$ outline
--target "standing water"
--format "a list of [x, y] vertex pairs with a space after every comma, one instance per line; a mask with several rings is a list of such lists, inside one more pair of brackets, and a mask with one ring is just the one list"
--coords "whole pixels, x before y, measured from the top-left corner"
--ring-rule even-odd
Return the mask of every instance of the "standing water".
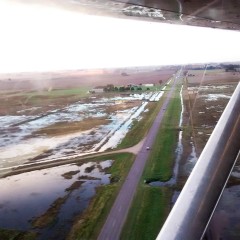
[[38, 233], [38, 239], [56, 239], [61, 240], [65, 239], [72, 226], [75, 217], [81, 215], [88, 205], [90, 201], [95, 194], [97, 186], [105, 185], [110, 183], [110, 174], [106, 174], [104, 170], [112, 165], [112, 160], [107, 160], [102, 162], [89, 162], [79, 166], [74, 164], [57, 167], [25, 173], [0, 179], [1, 188], [0, 209], [0, 228], [7, 229], [13, 229], [27, 231], [34, 231]]

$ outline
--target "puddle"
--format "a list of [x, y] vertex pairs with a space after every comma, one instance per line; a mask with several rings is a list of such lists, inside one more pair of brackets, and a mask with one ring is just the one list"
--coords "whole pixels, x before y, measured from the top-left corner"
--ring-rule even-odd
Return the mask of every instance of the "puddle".
[[0, 116], [0, 125], [2, 129], [7, 128], [11, 126], [12, 125], [17, 124], [21, 122], [26, 120], [31, 119], [34, 117], [32, 116], [24, 116], [26, 115], [16, 116], [9, 115], [5, 116]]
[[[45, 226], [42, 228], [35, 228], [34, 230], [41, 234], [38, 239], [65, 239], [66, 235], [69, 231], [72, 225], [74, 218], [82, 213], [89, 203], [91, 199], [95, 194], [96, 188], [101, 185], [110, 184], [110, 174], [105, 174], [102, 170], [112, 165], [112, 160], [107, 160], [99, 163], [93, 162], [85, 163], [80, 166], [74, 165], [67, 165], [36, 171], [21, 174], [1, 179], [0, 180], [1, 187], [0, 210], [0, 228], [23, 230], [29, 230], [33, 229], [32, 222], [48, 210], [51, 204], [53, 204], [56, 199], [67, 197], [64, 203], [61, 204], [59, 209], [52, 224]], [[73, 184], [77, 182], [82, 182], [79, 185]], [[92, 171], [87, 171], [88, 168], [92, 168]], [[66, 175], [71, 175], [71, 178], [67, 178]]]
[[[172, 82], [172, 78], [165, 84], [168, 85]], [[161, 90], [165, 90], [166, 89], [166, 85], [165, 87]]]
[[188, 87], [188, 90], [191, 91], [206, 91], [223, 90], [231, 88], [230, 89], [233, 87], [230, 85], [203, 85], [199, 87]]
[[188, 177], [189, 176], [196, 163], [198, 159], [198, 158], [196, 154], [195, 146], [194, 146], [193, 142], [190, 142], [192, 150], [189, 156], [188, 157], [186, 162], [184, 166], [185, 173]]
[[220, 99], [230, 99], [231, 97], [230, 95], [222, 94], [208, 94], [206, 95], [201, 95], [202, 98], [205, 98], [205, 101], [216, 101]]

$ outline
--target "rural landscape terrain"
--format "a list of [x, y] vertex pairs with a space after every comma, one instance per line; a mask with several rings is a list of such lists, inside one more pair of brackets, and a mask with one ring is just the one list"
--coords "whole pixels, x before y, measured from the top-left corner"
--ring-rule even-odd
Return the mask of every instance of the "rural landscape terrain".
[[[84, 70], [38, 73], [0, 74], [0, 182], [0, 239], [8, 240], [53, 239], [155, 239], [194, 166], [240, 79], [240, 65], [226, 63], [222, 64], [211, 64], [179, 66]], [[224, 239], [239, 239], [240, 233], [238, 205], [240, 185], [240, 163], [237, 162], [210, 225], [215, 236]]]

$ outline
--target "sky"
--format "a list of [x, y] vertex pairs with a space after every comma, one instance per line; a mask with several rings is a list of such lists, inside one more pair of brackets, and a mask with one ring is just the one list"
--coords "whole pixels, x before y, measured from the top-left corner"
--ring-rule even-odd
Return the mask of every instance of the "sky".
[[38, 71], [65, 70], [90, 68], [162, 65], [197, 63], [235, 61], [240, 61], [240, 32], [179, 25], [173, 25], [161, 23], [121, 19], [97, 16], [90, 16], [75, 12], [44, 6], [23, 4], [7, 0], [0, 0], [0, 72], [5, 73], [11, 72]]

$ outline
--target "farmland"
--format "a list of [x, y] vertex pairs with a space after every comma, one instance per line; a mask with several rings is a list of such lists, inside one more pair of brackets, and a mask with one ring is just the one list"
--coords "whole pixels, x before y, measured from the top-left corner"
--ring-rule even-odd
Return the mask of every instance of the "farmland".
[[[185, 107], [183, 133], [183, 154], [181, 162], [180, 173], [177, 189], [174, 195], [178, 195], [181, 188], [185, 182], [197, 160], [219, 119], [240, 79], [240, 74], [237, 72], [227, 72], [222, 69], [208, 70], [207, 71], [203, 70], [192, 70], [187, 73], [192, 75], [188, 77], [184, 87], [183, 94]], [[227, 239], [236, 239], [240, 236], [238, 224], [239, 220], [239, 213], [234, 210], [239, 202], [239, 197], [236, 195], [239, 190], [239, 162], [237, 162], [232, 174], [211, 222], [210, 225], [210, 230], [213, 237]]]
[[[96, 239], [98, 234], [135, 158], [135, 154], [141, 149], [142, 143], [163, 103], [170, 88], [166, 84], [174, 72], [173, 70], [144, 72], [125, 69], [109, 73], [105, 70], [99, 72], [69, 73], [69, 82], [65, 78], [65, 73], [59, 73], [44, 83], [37, 89], [31, 75], [20, 75], [18, 80], [11, 76], [4, 76], [0, 98], [0, 170], [3, 202], [0, 202], [1, 219], [0, 236], [19, 236], [36, 240], [36, 231], [44, 239], [52, 237], [55, 233], [48, 230], [65, 225], [62, 216], [66, 217], [69, 222], [60, 234], [71, 239]], [[178, 85], [174, 95], [165, 111], [163, 124], [159, 131], [155, 142], [151, 147], [150, 156], [136, 193], [135, 208], [130, 210], [130, 218], [126, 221], [129, 226], [135, 225], [136, 229], [124, 227], [123, 239], [154, 239], [170, 210], [204, 146], [233, 92], [240, 77], [238, 72], [226, 72], [223, 68], [207, 70], [203, 69], [199, 70], [187, 70], [187, 77], [182, 76], [183, 86]], [[230, 221], [233, 227], [233, 232], [220, 231], [222, 235], [230, 239], [238, 233], [237, 216], [227, 201], [236, 207], [238, 200], [237, 192], [239, 188], [239, 164], [237, 162], [216, 215], [220, 217], [223, 211], [225, 224]], [[106, 86], [111, 84], [115, 75], [116, 81], [114, 90], [92, 93], [88, 92], [97, 86]], [[22, 220], [10, 223], [3, 217], [10, 211], [15, 212], [12, 218]], [[19, 89], [6, 90], [7, 86], [16, 86], [17, 81]], [[22, 208], [16, 201], [16, 193], [23, 204]], [[133, 90], [127, 89], [129, 84], [136, 86]], [[30, 211], [24, 211], [27, 203]], [[144, 88], [145, 83], [154, 85]], [[219, 223], [216, 217], [213, 226]], [[180, 96], [182, 96], [182, 114], [181, 109]], [[48, 79], [47, 75], [42, 75], [43, 79]], [[17, 231], [7, 231], [8, 227]], [[54, 166], [48, 167], [54, 162]]]
[[[28, 105], [32, 100], [34, 105], [23, 110], [18, 110], [14, 113], [4, 115], [0, 117], [0, 121], [2, 126], [1, 137], [2, 139], [0, 144], [1, 160], [0, 167], [5, 168], [20, 165], [27, 161], [34, 162], [73, 158], [91, 153], [102, 152], [116, 147], [126, 135], [133, 123], [141, 120], [141, 116], [145, 111], [147, 115], [149, 101], [157, 101], [163, 93], [159, 90], [156, 92], [150, 91], [122, 93], [118, 92], [98, 94], [92, 94], [85, 96], [80, 95], [78, 100], [72, 103], [63, 101], [60, 105], [61, 98], [55, 95], [54, 100], [58, 104], [47, 104], [42, 106], [40, 101], [36, 107], [34, 99], [29, 100]], [[52, 108], [43, 112], [43, 109], [46, 105]], [[52, 102], [53, 97], [45, 98]], [[71, 98], [76, 97], [74, 94]], [[67, 91], [66, 95], [69, 96]]]
[[[156, 71], [159, 81], [155, 87], [142, 87], [133, 91], [117, 91], [97, 93], [90, 93], [91, 85], [55, 89], [43, 84], [44, 88], [36, 89], [30, 85], [29, 89], [25, 88], [24, 81], [19, 79], [18, 86], [23, 81], [23, 85], [17, 91], [2, 89], [0, 108], [1, 135], [0, 148], [0, 168], [3, 201], [0, 209], [1, 213], [17, 209], [15, 215], [2, 214], [1, 236], [16, 236], [36, 238], [35, 233], [40, 234], [40, 239], [52, 238], [55, 234], [61, 234], [57, 237], [66, 237], [70, 231], [69, 239], [96, 237], [102, 225], [110, 207], [114, 200], [134, 159], [134, 155], [130, 153], [111, 154], [110, 150], [125, 148], [136, 144], [142, 140], [157, 113], [156, 106], [160, 106], [165, 91], [161, 91], [166, 82], [166, 75], [162, 76], [160, 72]], [[138, 129], [145, 125], [143, 133], [133, 142], [121, 145], [122, 139], [132, 139], [125, 136], [134, 129]], [[16, 193], [23, 203], [22, 208], [14, 199]], [[14, 182], [19, 182], [11, 191], [7, 188]], [[55, 162], [54, 167], [44, 167], [44, 164]], [[18, 221], [5, 221], [4, 216], [11, 219], [22, 219]], [[12, 78], [6, 82], [11, 85], [16, 81]], [[53, 230], [65, 225], [59, 233]], [[20, 231], [7, 231], [8, 228], [15, 229]], [[126, 76], [119, 75], [125, 78], [130, 78], [129, 72]], [[64, 219], [68, 219], [68, 224], [64, 223]], [[9, 205], [5, 205], [5, 201], [9, 201]], [[109, 155], [103, 155], [106, 150]], [[70, 159], [72, 164], [66, 164]], [[25, 210], [27, 203], [29, 211]], [[94, 156], [102, 152], [101, 156]], [[168, 79], [172, 76], [168, 73]], [[133, 83], [135, 78], [131, 76]], [[148, 78], [151, 79], [151, 72]], [[60, 165], [65, 161], [65, 165]], [[21, 193], [17, 190], [21, 188]], [[152, 120], [148, 121], [149, 116]]]

